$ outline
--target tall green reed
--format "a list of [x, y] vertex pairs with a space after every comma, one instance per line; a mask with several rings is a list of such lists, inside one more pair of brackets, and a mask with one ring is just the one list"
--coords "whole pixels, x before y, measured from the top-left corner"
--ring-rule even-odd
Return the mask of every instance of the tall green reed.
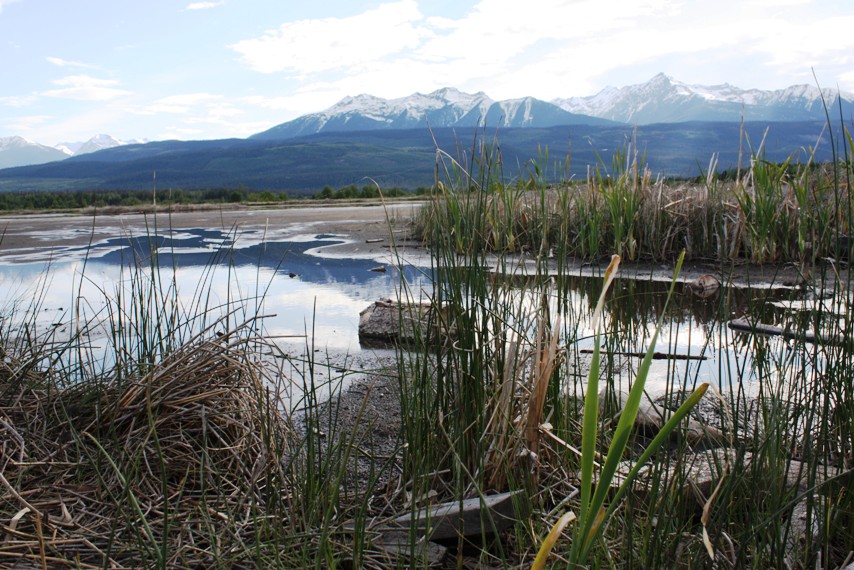
[[[607, 509], [604, 504], [628, 443], [644, 392], [646, 379], [650, 368], [656, 340], [663, 321], [663, 314], [651, 338], [649, 347], [639, 369], [621, 414], [594, 488], [594, 467], [596, 463], [599, 401], [598, 389], [600, 358], [600, 343], [599, 324], [604, 308], [604, 302], [619, 265], [619, 257], [615, 255], [605, 272], [604, 283], [593, 317], [592, 327], [596, 332], [584, 403], [581, 458], [581, 492], [577, 527], [569, 555], [569, 563], [577, 566], [585, 563], [597, 538], [619, 504], [621, 498], [631, 487], [638, 473], [703, 396], [709, 385], [703, 384], [696, 389], [662, 427], [620, 483]], [[553, 541], [545, 541], [533, 567], [542, 568], [548, 553], [553, 546]], [[682, 262], [681, 257], [677, 264], [668, 299], [672, 297], [676, 281]], [[563, 516], [556, 524], [561, 527], [565, 524]]]
[[629, 145], [625, 150], [621, 149], [616, 151], [612, 159], [612, 168], [610, 172], [603, 172], [598, 164], [595, 170], [596, 176], [587, 182], [602, 194], [613, 240], [610, 249], [620, 256], [624, 256], [631, 260], [636, 259], [639, 246], [635, 230], [643, 192], [649, 185], [651, 174], [643, 165], [643, 157], [639, 157], [636, 146]]

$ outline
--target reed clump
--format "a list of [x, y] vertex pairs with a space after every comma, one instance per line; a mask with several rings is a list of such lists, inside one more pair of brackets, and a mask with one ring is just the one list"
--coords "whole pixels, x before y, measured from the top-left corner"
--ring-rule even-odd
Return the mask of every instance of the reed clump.
[[46, 371], [27, 370], [22, 361], [8, 357], [0, 370], [0, 428], [4, 432], [0, 471], [4, 487], [0, 495], [0, 512], [14, 515], [5, 521], [5, 538], [0, 548], [0, 565], [27, 560], [34, 567], [185, 567], [246, 566], [258, 557], [266, 533], [285, 523], [289, 503], [283, 459], [288, 457], [292, 428], [271, 399], [259, 367], [246, 359], [246, 339], [238, 329], [224, 336], [201, 336], [157, 362], [147, 374], [126, 377], [118, 381], [108, 373], [96, 379], [84, 379], [62, 386]]
[[[726, 263], [740, 260], [756, 263], [806, 263], [822, 257], [845, 258], [850, 254], [851, 217], [849, 186], [853, 166], [847, 160], [835, 165], [797, 164], [792, 158], [779, 165], [762, 159], [761, 148], [750, 160], [748, 167], [724, 179], [718, 174], [715, 156], [699, 181], [676, 181], [654, 176], [631, 144], [614, 155], [610, 165], [600, 164], [589, 169], [586, 180], [545, 184], [540, 180], [490, 184], [483, 206], [485, 246], [496, 252], [544, 252], [592, 260], [614, 252], [627, 260], [674, 261], [684, 249], [687, 260], [706, 260]], [[423, 237], [429, 241], [430, 226], [448, 224], [454, 213], [442, 210], [449, 204], [440, 196], [441, 207], [424, 209], [417, 223]]]

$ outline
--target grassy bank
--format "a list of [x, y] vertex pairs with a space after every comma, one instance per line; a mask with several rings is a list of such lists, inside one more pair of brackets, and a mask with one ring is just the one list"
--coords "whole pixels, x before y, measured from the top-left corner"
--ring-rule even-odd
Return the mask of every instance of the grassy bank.
[[[764, 161], [761, 145], [750, 154], [749, 167], [721, 178], [713, 156], [700, 183], [676, 182], [657, 177], [647, 168], [640, 153], [631, 144], [589, 170], [586, 180], [546, 185], [539, 174], [554, 169], [546, 153], [530, 166], [531, 178], [511, 184], [499, 179], [501, 173], [491, 172], [493, 180], [473, 179], [461, 181], [463, 186], [449, 191], [455, 198], [441, 197], [436, 208], [425, 210], [420, 225], [424, 237], [429, 240], [431, 228], [450, 225], [463, 201], [481, 192], [484, 196], [478, 211], [487, 221], [482, 228], [484, 247], [497, 252], [552, 252], [557, 258], [572, 256], [593, 259], [617, 253], [627, 260], [674, 261], [684, 249], [688, 260], [713, 260], [726, 263], [739, 259], [755, 263], [792, 262], [810, 264], [822, 257], [847, 258], [851, 252], [852, 201], [849, 190], [852, 180], [851, 137], [847, 129], [838, 138], [841, 151], [836, 164], [795, 163], [790, 160], [781, 164]], [[500, 156], [475, 148], [471, 152], [475, 165], [487, 160], [500, 161]]]

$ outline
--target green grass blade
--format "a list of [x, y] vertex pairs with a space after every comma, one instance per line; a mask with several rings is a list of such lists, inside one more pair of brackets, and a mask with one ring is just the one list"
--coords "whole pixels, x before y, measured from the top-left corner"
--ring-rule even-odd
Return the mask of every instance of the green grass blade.
[[623, 496], [632, 484], [641, 469], [660, 447], [664, 442], [668, 440], [681, 422], [699, 402], [709, 387], [709, 383], [703, 383], [695, 389], [689, 397], [671, 416], [650, 443], [619, 486], [607, 510], [603, 512], [602, 516], [598, 517], [588, 534], [586, 544], [582, 553], [582, 559], [586, 558], [593, 543], [593, 540], [601, 529], [601, 523], [609, 518], [618, 506]]
[[[684, 251], [677, 263], [665, 306], [660, 316], [646, 353], [619, 420], [604, 464], [601, 469], [596, 489], [588, 503], [583, 493], [585, 489], [589, 493], [592, 483], [592, 473], [593, 449], [582, 447], [582, 506], [580, 510], [578, 533], [573, 543], [570, 560], [577, 563], [582, 563], [601, 527], [602, 522], [606, 521], [603, 505], [611, 483], [628, 442], [637, 414], [654, 353], [657, 338], [663, 324], [667, 308], [675, 290], [676, 281], [684, 259]], [[595, 445], [595, 431], [597, 427], [598, 417], [592, 422], [588, 422], [588, 404], [591, 387], [588, 383], [588, 397], [585, 401], [585, 415], [583, 429], [583, 443], [587, 443], [586, 438], [592, 438]], [[591, 370], [598, 365], [598, 353], [596, 353], [591, 364]], [[585, 470], [585, 462], [591, 462], [589, 471]], [[594, 432], [593, 436], [589, 435], [588, 430]], [[591, 480], [585, 480], [584, 476], [589, 476]], [[593, 399], [598, 401], [598, 396]]]
[[[597, 429], [598, 423], [598, 389], [600, 354], [600, 334], [599, 323], [604, 307], [604, 302], [609, 288], [615, 277], [620, 261], [619, 256], [614, 255], [605, 273], [604, 283], [592, 319], [592, 325], [595, 332], [594, 345], [594, 351], [591, 361], [585, 398], [582, 434], [581, 483], [581, 503], [579, 511], [579, 522], [583, 523], [589, 517], [590, 501], [592, 490], [593, 471], [595, 462]], [[572, 546], [573, 551], [582, 546], [575, 540]]]

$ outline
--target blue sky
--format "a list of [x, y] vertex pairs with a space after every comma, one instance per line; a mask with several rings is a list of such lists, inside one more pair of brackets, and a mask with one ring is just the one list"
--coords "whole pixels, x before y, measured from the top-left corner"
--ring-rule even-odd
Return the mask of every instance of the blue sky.
[[776, 89], [799, 83], [814, 84], [813, 69], [821, 85], [854, 92], [854, 3], [849, 0], [421, 0], [295, 2], [291, 0], [146, 0], [0, 0], [0, 137], [18, 135], [46, 144], [85, 140], [101, 132], [123, 139], [199, 139], [244, 137], [306, 113], [323, 110], [348, 95], [367, 93], [390, 99], [450, 86], [469, 92], [483, 91], [496, 100], [529, 95], [544, 99], [596, 94], [602, 87], [642, 83], [661, 71], [683, 82], [711, 85], [727, 82], [742, 88]]

